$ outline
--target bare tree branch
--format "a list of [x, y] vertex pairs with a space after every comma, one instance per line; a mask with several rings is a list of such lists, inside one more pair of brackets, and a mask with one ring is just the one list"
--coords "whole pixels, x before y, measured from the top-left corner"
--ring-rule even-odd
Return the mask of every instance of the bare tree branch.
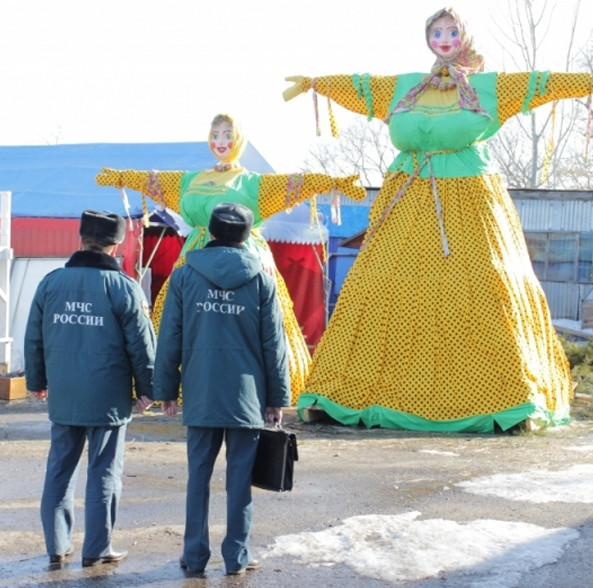
[[[541, 107], [528, 115], [528, 119], [519, 116], [508, 122], [498, 135], [490, 143], [491, 152], [509, 186], [521, 188], [538, 188], [544, 186], [564, 189], [580, 185], [589, 179], [579, 179], [574, 166], [575, 150], [572, 136], [583, 112], [582, 101], [561, 101], [555, 105]], [[568, 11], [567, 3], [551, 3], [546, 0], [508, 0], [509, 27], [499, 22], [496, 26], [507, 45], [501, 44], [502, 52], [509, 54], [518, 71], [533, 71], [537, 69], [538, 59], [549, 33], [553, 31], [554, 39], [567, 39], [564, 61], [567, 72], [576, 64], [576, 69], [591, 69], [593, 54], [591, 47], [579, 53], [582, 61], [577, 64], [575, 58], [575, 38], [581, 4], [581, 0], [573, 0], [571, 21], [568, 30], [558, 31], [554, 24], [554, 16], [558, 10]], [[549, 143], [552, 138], [554, 151], [549, 154]], [[585, 143], [581, 139], [581, 152]], [[509, 53], [513, 47], [515, 52]], [[584, 167], [582, 173], [587, 173]]]
[[390, 142], [387, 125], [377, 120], [367, 121], [361, 118], [356, 118], [352, 125], [342, 131], [339, 139], [325, 140], [319, 140], [309, 151], [309, 156], [304, 163], [304, 169], [312, 171], [320, 171], [332, 175], [345, 175], [360, 174], [362, 184], [368, 187], [379, 186], [382, 182], [382, 178], [397, 152]]

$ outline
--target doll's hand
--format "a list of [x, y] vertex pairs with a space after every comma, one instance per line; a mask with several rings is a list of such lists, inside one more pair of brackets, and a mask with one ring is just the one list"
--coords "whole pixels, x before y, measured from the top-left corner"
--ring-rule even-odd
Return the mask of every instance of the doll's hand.
[[284, 79], [290, 82], [294, 82], [293, 85], [286, 89], [283, 93], [284, 100], [288, 101], [296, 97], [303, 92], [304, 78], [303, 76], [291, 76]]
[[367, 194], [365, 188], [353, 184], [355, 181], [359, 180], [359, 175], [352, 175], [354, 176], [341, 177], [335, 178], [335, 188], [346, 196], [354, 200], [361, 200], [365, 198]]
[[100, 173], [96, 177], [96, 181], [99, 185], [104, 186], [114, 186], [119, 188], [122, 187], [122, 175], [121, 171], [109, 168], [103, 168]]

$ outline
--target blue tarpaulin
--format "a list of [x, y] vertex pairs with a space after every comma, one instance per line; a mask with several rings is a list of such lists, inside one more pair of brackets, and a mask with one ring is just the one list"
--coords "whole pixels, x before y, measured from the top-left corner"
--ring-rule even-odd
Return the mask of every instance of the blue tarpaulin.
[[[216, 162], [206, 142], [183, 142], [179, 143], [104, 143], [30, 146], [0, 146], [0, 191], [12, 192], [12, 217], [39, 217], [78, 218], [85, 208], [126, 214], [120, 189], [96, 185], [95, 175], [104, 167], [141, 170], [174, 170], [191, 171], [211, 168]], [[240, 162], [248, 169], [260, 173], [273, 173], [273, 169], [250, 143], [248, 143]], [[137, 217], [142, 215], [142, 201], [139, 193], [127, 190], [131, 215]]]

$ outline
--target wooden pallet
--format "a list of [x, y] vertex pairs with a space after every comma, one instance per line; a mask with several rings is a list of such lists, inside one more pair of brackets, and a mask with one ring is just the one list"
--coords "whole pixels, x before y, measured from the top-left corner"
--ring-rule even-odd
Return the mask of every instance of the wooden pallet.
[[322, 410], [313, 406], [314, 407], [307, 407], [300, 410], [302, 417], [303, 422], [307, 422], [308, 423], [312, 422], [316, 422], [327, 418], [327, 414]]

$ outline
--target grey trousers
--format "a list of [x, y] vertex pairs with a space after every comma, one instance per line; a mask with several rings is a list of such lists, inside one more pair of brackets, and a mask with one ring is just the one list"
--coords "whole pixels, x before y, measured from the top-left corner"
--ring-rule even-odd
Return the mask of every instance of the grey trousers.
[[209, 529], [208, 524], [210, 489], [210, 482], [215, 462], [224, 438], [226, 449], [226, 472], [227, 516], [226, 535], [222, 543], [222, 554], [227, 571], [236, 571], [246, 566], [252, 559], [249, 549], [249, 541], [253, 518], [252, 505], [251, 478], [260, 431], [256, 429], [236, 428], [232, 429], [214, 428], [188, 427], [187, 437], [188, 477], [186, 500], [186, 520], [183, 558], [188, 567], [195, 570], [203, 570], [210, 558]]
[[111, 535], [115, 523], [122, 487], [126, 425], [111, 427], [82, 427], [51, 423], [51, 440], [40, 510], [47, 552], [51, 555], [63, 555], [71, 546], [74, 519], [74, 494], [82, 452], [88, 439], [88, 464], [85, 497], [85, 531], [82, 556], [90, 558], [100, 557], [109, 553], [111, 549]]

